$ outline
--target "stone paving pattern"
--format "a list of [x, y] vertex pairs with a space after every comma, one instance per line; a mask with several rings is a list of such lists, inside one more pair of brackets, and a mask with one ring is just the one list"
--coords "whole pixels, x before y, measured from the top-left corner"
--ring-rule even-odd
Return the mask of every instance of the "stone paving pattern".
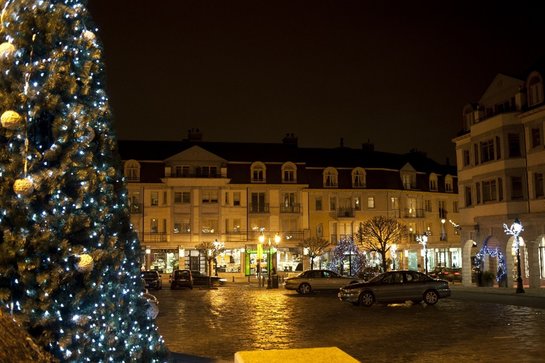
[[476, 290], [471, 288], [453, 287], [453, 298], [441, 300], [435, 306], [399, 304], [366, 308], [340, 302], [334, 293], [317, 292], [305, 297], [283, 289], [264, 289], [252, 284], [228, 284], [216, 289], [171, 290], [151, 291], [159, 298], [161, 311], [157, 319], [159, 329], [171, 351], [182, 353], [178, 362], [233, 361], [235, 352], [245, 350], [305, 348], [336, 346], [360, 361], [371, 362], [544, 362], [545, 352], [545, 296], [542, 290], [530, 291], [523, 297], [537, 303], [541, 308], [494, 303], [498, 299], [522, 300], [510, 289], [477, 290], [492, 302], [467, 300], [464, 295]]

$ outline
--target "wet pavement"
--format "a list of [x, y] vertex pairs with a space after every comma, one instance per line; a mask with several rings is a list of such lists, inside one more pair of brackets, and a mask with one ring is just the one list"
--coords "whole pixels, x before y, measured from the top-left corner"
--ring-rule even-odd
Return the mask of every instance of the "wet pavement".
[[302, 348], [336, 346], [360, 361], [369, 362], [513, 362], [542, 362], [545, 351], [545, 310], [539, 304], [545, 307], [545, 297], [529, 293], [526, 297], [540, 302], [533, 307], [513, 305], [519, 297], [506, 290], [491, 290], [482, 301], [474, 289], [454, 288], [452, 298], [441, 300], [435, 306], [398, 304], [390, 305], [377, 305], [367, 308], [340, 302], [334, 293], [319, 292], [306, 296], [282, 289], [268, 289], [246, 284], [229, 284], [216, 289], [170, 290], [152, 291], [160, 300], [160, 312], [157, 323], [169, 349], [179, 353], [177, 362], [209, 362], [213, 360], [233, 362], [234, 352], [245, 350]]

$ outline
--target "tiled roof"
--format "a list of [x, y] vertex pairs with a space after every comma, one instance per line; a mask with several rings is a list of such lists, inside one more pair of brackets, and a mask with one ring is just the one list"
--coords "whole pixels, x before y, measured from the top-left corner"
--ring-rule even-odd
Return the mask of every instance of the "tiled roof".
[[423, 153], [415, 152], [404, 154], [397, 154], [344, 147], [330, 148], [302, 148], [292, 144], [276, 143], [207, 142], [197, 141], [149, 141], [119, 140], [119, 151], [123, 160], [136, 159], [134, 160], [162, 161], [193, 146], [197, 145], [210, 152], [231, 162], [252, 162], [256, 161], [269, 162], [283, 162], [290, 161], [296, 163], [304, 163], [308, 167], [348, 167], [379, 168], [399, 170], [408, 163], [419, 172], [456, 175], [456, 166], [442, 165], [427, 157]]

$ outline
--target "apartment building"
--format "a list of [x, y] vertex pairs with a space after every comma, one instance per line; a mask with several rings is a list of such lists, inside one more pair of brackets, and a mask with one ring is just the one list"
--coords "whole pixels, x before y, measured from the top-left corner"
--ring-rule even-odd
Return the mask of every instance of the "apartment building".
[[[272, 259], [279, 273], [293, 271], [301, 264], [308, 268], [308, 259], [299, 244], [306, 238], [315, 236], [328, 239], [333, 247], [340, 239], [356, 234], [359, 223], [375, 215], [392, 216], [409, 226], [410, 235], [397, 246], [397, 267], [424, 270], [423, 250], [416, 240], [418, 234], [427, 233], [429, 237], [427, 254], [429, 270], [437, 265], [461, 267], [462, 260], [458, 230], [454, 221], [458, 220], [458, 185], [455, 166], [438, 164], [417, 151], [402, 155], [374, 151], [372, 144], [363, 144], [361, 148], [301, 148], [294, 135], [287, 135], [280, 143], [205, 142], [196, 130], [191, 130], [184, 141], [119, 141], [119, 147], [128, 188], [132, 223], [140, 238], [143, 251], [143, 266], [168, 272], [177, 267], [205, 270], [206, 254], [195, 247], [202, 242], [215, 242], [224, 249], [216, 263], [220, 274], [241, 278], [255, 274], [258, 261]], [[315, 266], [326, 266], [328, 254], [313, 262]], [[277, 235], [281, 242], [274, 242]]]
[[514, 237], [505, 233], [503, 224], [511, 225], [518, 217], [524, 226], [520, 241], [521, 270], [524, 283], [532, 287], [541, 287], [545, 278], [545, 192], [543, 178], [545, 171], [545, 149], [544, 144], [545, 108], [543, 88], [543, 67], [536, 66], [535, 70], [526, 74], [521, 79], [498, 74], [477, 103], [466, 105], [463, 111], [463, 130], [454, 140], [456, 147], [460, 196], [460, 220], [462, 244], [464, 259], [464, 283], [471, 283], [471, 258], [477, 254], [485, 255], [484, 268], [497, 273], [498, 280], [505, 273], [508, 286], [514, 286], [517, 275], [516, 245]]

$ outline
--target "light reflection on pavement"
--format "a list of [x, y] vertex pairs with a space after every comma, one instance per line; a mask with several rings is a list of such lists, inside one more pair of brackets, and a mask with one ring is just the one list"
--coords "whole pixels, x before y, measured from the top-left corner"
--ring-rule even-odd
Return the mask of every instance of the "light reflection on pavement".
[[282, 289], [268, 289], [242, 284], [233, 284], [216, 289], [170, 290], [152, 291], [160, 300], [160, 313], [157, 319], [159, 330], [171, 351], [232, 361], [235, 352], [243, 350], [299, 348], [337, 346], [360, 361], [375, 362], [513, 362], [542, 362], [545, 355], [545, 310], [524, 307], [447, 299], [440, 300], [436, 306], [398, 304], [386, 306], [380, 305], [366, 308], [340, 302], [334, 293], [318, 293], [305, 296]]

